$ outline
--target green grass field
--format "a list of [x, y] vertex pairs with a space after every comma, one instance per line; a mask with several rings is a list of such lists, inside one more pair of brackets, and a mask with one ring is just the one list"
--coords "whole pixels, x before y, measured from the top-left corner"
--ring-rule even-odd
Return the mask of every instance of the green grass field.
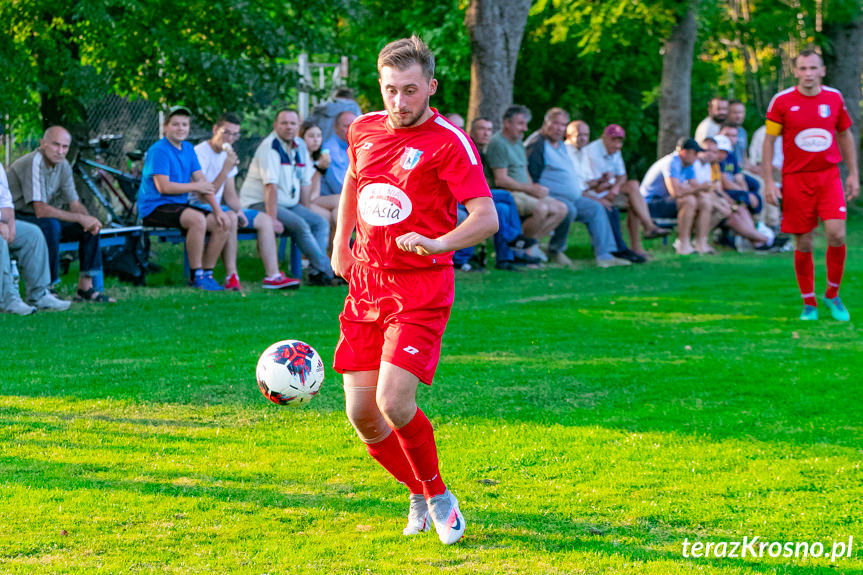
[[[470, 527], [460, 544], [444, 548], [433, 533], [405, 539], [401, 534], [407, 507], [406, 492], [367, 456], [342, 412], [341, 377], [329, 370], [320, 395], [306, 408], [280, 408], [264, 400], [253, 379], [257, 355], [273, 341], [292, 338], [308, 341], [331, 363], [344, 288], [306, 288], [290, 293], [203, 294], [180, 286], [180, 247], [160, 246], [157, 255], [167, 272], [152, 279], [162, 287], [138, 288], [109, 284], [121, 302], [113, 306], [75, 305], [70, 312], [0, 317], [2, 368], [0, 372], [0, 573], [412, 574], [417, 573], [670, 574], [863, 573], [863, 427], [861, 391], [863, 345], [858, 321], [839, 325], [823, 308], [820, 322], [802, 325], [791, 254], [678, 258], [655, 242], [656, 262], [636, 267], [458, 275], [456, 299], [434, 388], [421, 390], [419, 401], [435, 426], [443, 477], [459, 498]], [[849, 558], [771, 558], [683, 557], [683, 542], [733, 542], [757, 536], [767, 542], [821, 542], [829, 555], [834, 543], [854, 538]], [[849, 261], [842, 294], [853, 316], [863, 317], [863, 221], [854, 213], [849, 238]], [[825, 288], [822, 238], [816, 258], [817, 292]], [[245, 279], [259, 274], [246, 245]], [[572, 247], [570, 255], [585, 256], [585, 248]]]

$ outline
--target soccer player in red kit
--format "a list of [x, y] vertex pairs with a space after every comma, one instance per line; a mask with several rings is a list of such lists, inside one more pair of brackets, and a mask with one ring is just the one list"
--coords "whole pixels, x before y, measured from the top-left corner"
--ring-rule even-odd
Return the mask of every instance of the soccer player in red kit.
[[[341, 334], [335, 352], [334, 369], [343, 374], [347, 416], [372, 457], [411, 491], [406, 536], [430, 529], [430, 517], [443, 544], [455, 543], [464, 535], [465, 521], [457, 501], [441, 479], [432, 425], [414, 400], [419, 382], [431, 385], [439, 357], [442, 337], [454, 297], [453, 251], [476, 244], [497, 232], [497, 214], [483, 175], [479, 154], [467, 136], [429, 106], [429, 97], [435, 93], [434, 58], [427, 46], [416, 36], [387, 44], [378, 56], [379, 81], [386, 111], [362, 115], [351, 124], [348, 134], [349, 167], [341, 196], [332, 260], [335, 273], [349, 280], [350, 289], [340, 318]], [[466, 206], [469, 216], [456, 228], [457, 201]], [[350, 238], [356, 227], [356, 241], [351, 249]]]
[[[824, 300], [834, 318], [840, 321], [850, 321], [850, 315], [838, 295], [845, 264], [846, 203], [860, 194], [859, 177], [854, 138], [850, 128], [852, 123], [840, 91], [821, 84], [826, 71], [821, 57], [815, 51], [807, 50], [796, 56], [794, 74], [798, 81], [797, 86], [776, 94], [768, 107], [762, 164], [769, 167], [772, 163], [775, 139], [781, 134], [783, 138], [782, 190], [776, 186], [770, 169], [764, 170], [765, 199], [776, 206], [782, 200], [782, 232], [795, 234], [796, 244], [794, 266], [799, 288], [804, 301], [801, 320], [817, 320], [818, 314], [814, 287], [813, 232], [821, 219], [824, 223], [828, 246], [826, 255], [827, 275], [827, 288]], [[838, 164], [844, 158], [849, 173], [843, 190]]]

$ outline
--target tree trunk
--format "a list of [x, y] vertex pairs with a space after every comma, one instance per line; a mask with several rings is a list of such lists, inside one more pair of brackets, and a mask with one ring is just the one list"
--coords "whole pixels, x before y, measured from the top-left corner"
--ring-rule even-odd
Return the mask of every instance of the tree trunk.
[[503, 111], [512, 104], [514, 78], [519, 51], [532, 0], [471, 0], [466, 13], [465, 22], [470, 38], [472, 58], [470, 95], [468, 113], [468, 126], [474, 118], [481, 116], [489, 118], [497, 129], [501, 126]]
[[690, 6], [685, 16], [676, 24], [664, 46], [660, 101], [659, 102], [659, 129], [657, 149], [659, 158], [673, 152], [679, 138], [691, 136], [691, 77], [697, 28], [694, 13], [694, 6]]
[[[826, 70], [825, 84], [838, 89], [843, 95], [848, 112], [854, 122], [851, 129], [857, 146], [858, 165], [860, 161], [860, 139], [861, 133], [860, 122], [861, 82], [861, 75], [863, 75], [863, 16], [849, 22], [832, 22], [825, 25], [824, 34], [828, 41], [824, 51]], [[844, 162], [841, 166], [843, 178], [848, 174]]]

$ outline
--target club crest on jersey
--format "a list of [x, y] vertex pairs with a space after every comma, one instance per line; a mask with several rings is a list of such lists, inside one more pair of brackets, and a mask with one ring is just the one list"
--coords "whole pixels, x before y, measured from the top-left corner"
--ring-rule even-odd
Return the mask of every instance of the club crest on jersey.
[[372, 226], [386, 226], [405, 221], [410, 215], [412, 211], [412, 204], [410, 198], [400, 189], [389, 184], [381, 183], [373, 183], [365, 186], [359, 194], [358, 203], [358, 211], [363, 221]]
[[823, 118], [827, 118], [829, 117], [831, 113], [830, 106], [826, 104], [821, 104], [818, 108], [819, 112], [819, 116]]
[[400, 164], [405, 170], [409, 170], [413, 168], [418, 164], [423, 153], [421, 150], [409, 147], [406, 147], [404, 152], [400, 160]]

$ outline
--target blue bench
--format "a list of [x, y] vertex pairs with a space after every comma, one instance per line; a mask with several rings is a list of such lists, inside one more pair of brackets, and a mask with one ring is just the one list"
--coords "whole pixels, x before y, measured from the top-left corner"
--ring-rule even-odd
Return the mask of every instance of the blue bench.
[[[103, 228], [100, 232], [100, 248], [125, 245], [127, 236], [134, 235], [146, 234], [151, 238], [156, 238], [160, 242], [165, 242], [173, 244], [183, 244], [184, 250], [184, 272], [187, 277], [189, 272], [188, 258], [185, 248], [185, 235], [177, 228], [153, 228], [138, 226], [128, 226], [117, 228]], [[298, 247], [292, 241], [290, 252], [290, 273], [292, 277], [300, 278], [302, 271], [302, 255]], [[284, 261], [286, 256], [288, 236], [279, 236], [278, 255], [280, 261]], [[78, 241], [73, 241], [59, 243], [59, 253], [78, 251]], [[250, 240], [257, 241], [257, 233], [252, 230], [244, 230], [238, 234], [238, 240], [243, 241]]]
[[[189, 273], [188, 257], [185, 247], [185, 236], [178, 228], [144, 228], [144, 231], [152, 238], [157, 238], [159, 242], [165, 242], [173, 244], [177, 244], [182, 243], [184, 247], [184, 273], [187, 277]], [[301, 278], [302, 270], [302, 254], [298, 247], [291, 241], [290, 256], [290, 275], [295, 278]], [[283, 235], [279, 236], [278, 253], [278, 257], [279, 261], [285, 261], [287, 250], [288, 237]], [[257, 234], [255, 231], [246, 229], [237, 234], [238, 241], [257, 240]]]

